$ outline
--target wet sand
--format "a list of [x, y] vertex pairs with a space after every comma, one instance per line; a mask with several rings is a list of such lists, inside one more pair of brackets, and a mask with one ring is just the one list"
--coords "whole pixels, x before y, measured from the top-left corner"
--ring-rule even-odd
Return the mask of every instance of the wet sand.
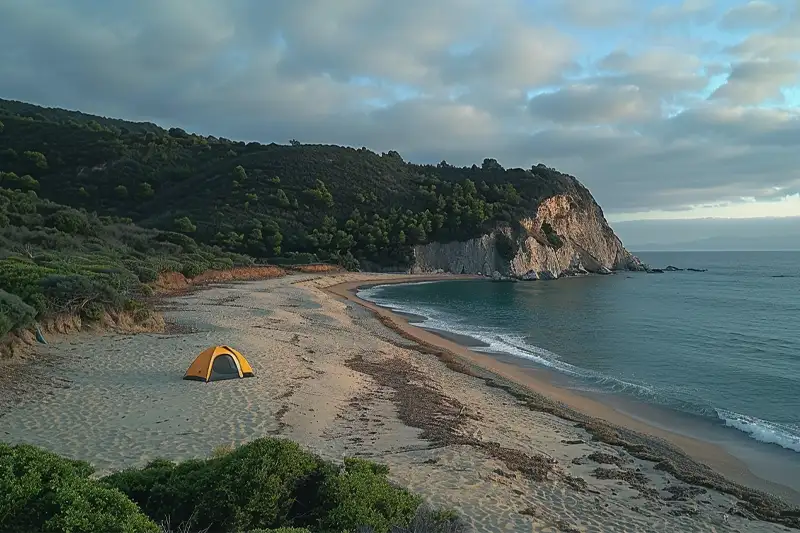
[[[606, 425], [567, 409], [573, 395], [545, 382], [534, 382], [487, 356], [411, 325], [387, 311], [358, 301], [350, 290], [365, 284], [424, 278], [417, 276], [339, 274], [289, 276], [277, 279], [218, 286], [165, 301], [164, 316], [173, 326], [171, 334], [79, 335], [51, 338], [28, 373], [21, 374], [11, 397], [0, 389], [0, 441], [33, 443], [66, 455], [91, 461], [103, 472], [146, 463], [156, 457], [179, 459], [208, 456], [215, 446], [240, 443], [265, 435], [290, 438], [329, 459], [358, 455], [389, 465], [394, 480], [424, 495], [433, 504], [458, 510], [475, 531], [625, 531], [786, 531], [786, 526], [752, 518], [761, 508], [748, 499], [752, 493], [730, 494], [689, 485], [675, 477], [681, 461], [642, 458], [651, 448], [627, 430], [610, 431]], [[244, 353], [256, 371], [256, 378], [204, 384], [181, 379], [196, 354], [212, 344], [230, 344]], [[737, 462], [713, 456], [716, 450], [688, 440], [683, 444], [736, 473]], [[614, 416], [613, 409], [584, 400], [592, 414]]]

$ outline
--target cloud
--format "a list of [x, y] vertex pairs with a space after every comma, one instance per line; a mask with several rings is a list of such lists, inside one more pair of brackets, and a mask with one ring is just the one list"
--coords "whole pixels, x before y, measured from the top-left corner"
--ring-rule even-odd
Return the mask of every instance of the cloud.
[[713, 0], [684, 0], [678, 4], [670, 2], [665, 2], [658, 5], [651, 11], [650, 16], [651, 22], [661, 25], [682, 24], [705, 24], [709, 23], [713, 20], [715, 7]]
[[409, 161], [471, 164], [493, 156], [506, 166], [530, 166], [542, 162], [578, 176], [593, 191], [607, 213], [678, 210], [705, 203], [741, 201], [742, 197], [766, 198], [774, 186], [787, 195], [800, 191], [796, 152], [800, 137], [799, 99], [789, 89], [797, 83], [800, 17], [781, 3], [785, 22], [775, 28], [766, 2], [755, 0], [724, 12], [715, 2], [698, 0], [649, 4], [627, 0], [595, 1], [449, 0], [430, 1], [324, 0], [230, 0], [142, 0], [133, 4], [92, 0], [6, 0], [0, 3], [0, 96], [162, 124], [235, 139], [284, 142], [290, 139], [399, 151]]
[[736, 104], [757, 104], [766, 100], [783, 99], [782, 89], [796, 84], [800, 79], [800, 62], [792, 60], [753, 60], [734, 63], [726, 82], [712, 93], [711, 98], [726, 99]]
[[634, 85], [606, 86], [598, 85], [572, 85], [555, 92], [545, 93], [531, 99], [528, 106], [532, 113], [537, 117], [557, 123], [591, 124], [602, 123], [613, 123], [624, 121], [641, 120], [656, 111], [643, 95], [638, 87]]
[[724, 30], [737, 30], [767, 27], [781, 22], [785, 15], [784, 9], [780, 6], [764, 0], [751, 0], [745, 4], [730, 9], [722, 18], [719, 23], [720, 28]]
[[588, 27], [617, 27], [628, 22], [633, 18], [638, 16], [641, 8], [641, 3], [631, 0], [606, 0], [602, 2], [588, 2], [581, 0], [560, 0], [555, 3], [563, 15], [570, 21], [577, 25]]

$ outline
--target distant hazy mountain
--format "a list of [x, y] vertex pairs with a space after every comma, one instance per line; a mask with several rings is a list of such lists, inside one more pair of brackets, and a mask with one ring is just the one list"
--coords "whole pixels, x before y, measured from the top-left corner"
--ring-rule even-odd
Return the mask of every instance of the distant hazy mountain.
[[784, 218], [663, 220], [622, 222], [611, 224], [629, 250], [640, 251], [706, 251], [739, 250], [765, 251], [780, 250], [800, 250], [800, 216]]

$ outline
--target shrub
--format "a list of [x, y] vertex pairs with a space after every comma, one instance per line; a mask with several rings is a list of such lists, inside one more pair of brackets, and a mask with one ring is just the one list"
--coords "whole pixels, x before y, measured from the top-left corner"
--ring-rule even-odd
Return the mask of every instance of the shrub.
[[273, 529], [257, 529], [251, 530], [245, 533], [311, 533], [309, 529], [304, 528], [284, 527]]
[[308, 478], [322, 467], [321, 460], [303, 451], [295, 443], [276, 439], [260, 439], [222, 456], [204, 461], [187, 461], [176, 465], [166, 461], [157, 461], [140, 470], [126, 470], [103, 479], [107, 485], [120, 489], [141, 506], [147, 515], [159, 521], [166, 520], [174, 524], [185, 524], [191, 522], [192, 527], [239, 530], [290, 525], [291, 512], [295, 504], [294, 496]]
[[188, 278], [192, 278], [197, 276], [207, 270], [207, 265], [203, 263], [197, 262], [188, 262], [183, 265], [182, 274]]
[[38, 315], [47, 310], [47, 303], [39, 283], [41, 279], [56, 272], [51, 268], [40, 266], [28, 261], [15, 258], [11, 258], [0, 261], [0, 285], [8, 292], [16, 295], [26, 303], [35, 308]]
[[124, 305], [124, 299], [115, 287], [107, 282], [112, 278], [105, 280], [95, 279], [81, 274], [53, 274], [41, 280], [40, 285], [44, 294], [51, 303], [50, 309], [57, 312], [81, 312], [90, 304], [105, 306], [117, 309]]
[[12, 331], [28, 327], [34, 323], [36, 311], [33, 307], [25, 303], [17, 296], [0, 289], [0, 337], [1, 337]]
[[178, 232], [185, 233], [191, 233], [196, 231], [197, 227], [188, 217], [184, 216], [179, 218], [174, 219], [173, 223], [175, 228]]
[[161, 232], [156, 236], [157, 241], [171, 243], [180, 246], [184, 252], [193, 252], [198, 249], [198, 245], [195, 240], [188, 236], [178, 232], [164, 231], [166, 232]]
[[421, 503], [421, 498], [403, 489], [392, 486], [387, 479], [388, 468], [360, 459], [345, 459], [344, 467], [334, 475], [328, 476], [323, 482], [318, 495], [320, 505], [317, 518], [323, 529], [342, 531], [350, 530], [365, 525], [371, 526], [376, 533], [386, 533], [392, 525], [406, 526]]
[[553, 248], [557, 250], [563, 246], [563, 241], [559, 235], [555, 231], [549, 223], [543, 222], [541, 226], [541, 229], [550, 244]]
[[171, 272], [181, 272], [184, 268], [182, 262], [173, 259], [165, 258], [155, 258], [151, 260], [153, 265], [158, 273]]
[[[340, 467], [304, 451], [295, 443], [283, 440], [264, 438], [232, 450], [226, 449], [206, 460], [192, 460], [178, 464], [161, 460], [152, 462], [142, 469], [129, 469], [107, 476], [102, 482], [125, 493], [154, 521], [198, 529], [209, 528], [216, 531], [249, 531], [275, 527], [279, 531], [294, 532], [296, 527], [327, 531], [354, 531], [361, 526], [369, 526], [377, 533], [388, 533], [394, 526], [407, 527], [414, 517], [422, 499], [404, 489], [393, 486], [387, 479], [388, 468], [363, 460], [349, 459]], [[435, 514], [437, 524], [447, 524], [451, 515]]]
[[358, 260], [354, 257], [350, 251], [348, 251], [344, 254], [337, 254], [332, 257], [339, 265], [347, 270], [352, 272], [356, 272], [360, 271], [361, 266]]
[[158, 278], [158, 271], [154, 268], [151, 267], [144, 264], [137, 264], [131, 266], [131, 270], [137, 277], [140, 282], [145, 283], [150, 283], [156, 281]]
[[178, 464], [158, 459], [139, 469], [127, 469], [96, 480], [91, 477], [93, 470], [86, 462], [70, 460], [28, 445], [10, 446], [0, 443], [0, 531], [149, 533], [173, 531], [170, 525], [177, 524], [176, 532], [197, 531], [230, 531], [256, 533], [307, 533], [311, 531], [397, 533], [461, 533], [463, 524], [451, 513], [436, 511], [419, 505], [420, 497], [388, 483], [387, 468], [363, 460], [349, 459], [340, 467], [302, 450], [292, 441], [264, 438], [205, 460], [190, 460]]
[[71, 209], [65, 209], [56, 212], [46, 219], [46, 224], [68, 234], [81, 234], [88, 235], [90, 226], [87, 216], [79, 211]]
[[[462, 521], [458, 515], [451, 511], [434, 510], [425, 505], [421, 505], [417, 510], [413, 518], [407, 527], [393, 527], [390, 533], [463, 533], [468, 530], [466, 524]], [[371, 533], [371, 529], [364, 529], [358, 533]]]
[[234, 262], [232, 259], [225, 257], [221, 258], [214, 259], [211, 265], [213, 269], [220, 270], [227, 270], [233, 268]]
[[0, 443], [0, 531], [33, 531], [56, 532], [67, 531], [91, 533], [158, 533], [156, 524], [143, 515], [133, 502], [119, 491], [102, 485], [89, 477], [94, 470], [86, 462], [69, 460], [29, 445], [10, 446]]
[[139, 289], [140, 294], [139, 295], [146, 298], [149, 297], [153, 296], [155, 294], [155, 290], [149, 285], [141, 285]]
[[103, 316], [105, 309], [101, 304], [94, 302], [89, 302], [81, 311], [81, 317], [87, 320], [92, 321], [99, 321]]

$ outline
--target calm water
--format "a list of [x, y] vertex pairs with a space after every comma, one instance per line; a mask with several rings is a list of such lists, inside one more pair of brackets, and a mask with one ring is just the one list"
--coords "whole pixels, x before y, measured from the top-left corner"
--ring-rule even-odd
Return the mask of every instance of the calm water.
[[374, 287], [360, 291], [362, 297], [397, 310], [425, 317], [424, 326], [476, 338], [487, 345], [476, 349], [513, 356], [521, 362], [546, 367], [563, 375], [577, 389], [657, 406], [661, 411], [670, 412], [739, 436], [768, 454], [768, 446], [784, 458], [800, 459], [800, 253], [695, 252], [687, 253], [643, 253], [640, 258], [653, 265], [704, 268], [709, 272], [635, 273], [560, 280], [555, 282], [502, 283], [459, 281]]

